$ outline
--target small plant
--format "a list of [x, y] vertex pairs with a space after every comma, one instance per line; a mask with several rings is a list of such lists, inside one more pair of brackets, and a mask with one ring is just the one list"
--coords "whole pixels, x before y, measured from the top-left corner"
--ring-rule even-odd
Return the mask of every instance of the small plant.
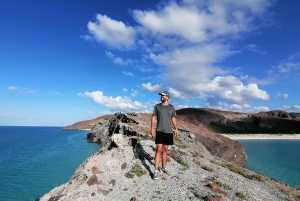
[[214, 177], [210, 177], [209, 180], [212, 182], [216, 183], [217, 181], [218, 180]]
[[197, 151], [194, 151], [192, 154], [193, 157], [196, 157], [201, 156], [199, 157], [204, 158], [204, 156]]
[[168, 164], [171, 160], [168, 156], [167, 158], [167, 162]]
[[184, 152], [180, 150], [177, 151], [182, 155], [186, 155], [185, 152]]
[[206, 166], [202, 166], [202, 169], [212, 172], [215, 171], [210, 167]]
[[124, 175], [128, 178], [133, 178], [135, 175], [133, 173], [129, 172], [128, 172]]
[[235, 192], [237, 193], [235, 195], [241, 199], [244, 200], [246, 199], [246, 197], [243, 193], [239, 192]]
[[175, 143], [177, 147], [184, 149], [188, 147], [188, 146], [184, 144], [184, 143], [179, 140], [175, 139]]
[[145, 127], [141, 127], [141, 130], [145, 133], [150, 133], [150, 129]]
[[222, 188], [225, 190], [231, 190], [233, 189], [229, 186], [218, 181], [215, 183], [217, 184]]
[[176, 161], [183, 166], [188, 169], [189, 167], [189, 165], [180, 157], [178, 157], [178, 159]]
[[189, 188], [194, 195], [196, 197], [200, 199], [202, 199], [201, 195], [199, 193], [194, 187], [191, 187]]
[[128, 178], [132, 178], [136, 175], [140, 177], [141, 176], [147, 174], [147, 173], [139, 164], [135, 164], [131, 170], [124, 175]]
[[222, 196], [218, 194], [214, 194], [216, 195], [213, 195], [213, 197], [220, 198], [222, 198]]
[[134, 157], [135, 159], [139, 159], [139, 154], [136, 152], [134, 152]]
[[221, 165], [221, 164], [214, 160], [211, 160], [210, 162], [217, 165]]

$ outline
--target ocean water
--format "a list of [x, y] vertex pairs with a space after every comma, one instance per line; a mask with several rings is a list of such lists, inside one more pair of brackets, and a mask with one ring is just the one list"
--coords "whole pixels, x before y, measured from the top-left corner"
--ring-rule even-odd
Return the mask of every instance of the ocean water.
[[237, 140], [243, 147], [248, 157], [248, 161], [245, 167], [258, 173], [262, 173], [269, 177], [285, 183], [293, 187], [300, 188], [300, 140]]
[[55, 187], [67, 182], [71, 176], [83, 161], [100, 148], [99, 144], [89, 142], [86, 138], [88, 131], [63, 131], [61, 127], [22, 127], [0, 126], [0, 201], [34, 201], [41, 197]]

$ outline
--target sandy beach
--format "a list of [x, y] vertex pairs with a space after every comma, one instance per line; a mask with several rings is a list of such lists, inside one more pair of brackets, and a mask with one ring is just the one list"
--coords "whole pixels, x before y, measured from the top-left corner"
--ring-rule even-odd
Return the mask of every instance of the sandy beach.
[[238, 140], [248, 140], [246, 139], [253, 140], [253, 139], [260, 140], [268, 140], [272, 139], [285, 140], [300, 140], [300, 134], [219, 134], [231, 139]]

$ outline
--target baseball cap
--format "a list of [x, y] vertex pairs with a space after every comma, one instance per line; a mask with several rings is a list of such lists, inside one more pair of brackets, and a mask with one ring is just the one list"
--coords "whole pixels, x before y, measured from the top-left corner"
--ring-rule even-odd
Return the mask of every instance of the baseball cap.
[[167, 91], [162, 91], [164, 92], [160, 92], [159, 95], [165, 95], [169, 97], [170, 97], [169, 92]]

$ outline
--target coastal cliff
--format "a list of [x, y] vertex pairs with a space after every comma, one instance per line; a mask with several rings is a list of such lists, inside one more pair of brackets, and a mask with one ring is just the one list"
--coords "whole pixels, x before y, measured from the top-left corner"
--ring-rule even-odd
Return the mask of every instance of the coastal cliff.
[[67, 183], [55, 188], [38, 200], [45, 201], [104, 200], [135, 200], [139, 201], [143, 200], [231, 200], [292, 200], [299, 199], [300, 192], [282, 183], [241, 167], [246, 163], [246, 155], [241, 145], [235, 141], [214, 133], [201, 124], [197, 125], [191, 121], [187, 120], [187, 116], [180, 118], [178, 115], [179, 136], [175, 141], [175, 145], [169, 147], [167, 168], [171, 175], [162, 174], [160, 180], [152, 180], [154, 162], [155, 144], [149, 133], [151, 114], [117, 113], [109, 118], [103, 118], [96, 123], [87, 136], [92, 141], [101, 143], [102, 147], [81, 164]]

